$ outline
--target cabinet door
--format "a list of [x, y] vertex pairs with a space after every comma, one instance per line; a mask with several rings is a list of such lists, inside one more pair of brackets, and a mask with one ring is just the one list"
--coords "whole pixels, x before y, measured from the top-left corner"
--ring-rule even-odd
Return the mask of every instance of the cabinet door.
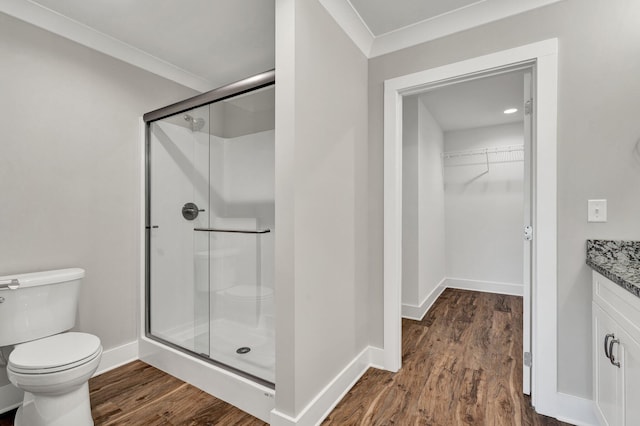
[[620, 345], [614, 345], [614, 355], [616, 354], [616, 350], [615, 346], [620, 346], [617, 349], [620, 363], [622, 379], [622, 395], [623, 425], [630, 426], [640, 425], [640, 404], [638, 400], [640, 396], [640, 344], [626, 332], [622, 329], [618, 329], [619, 335]]
[[[621, 385], [621, 373], [619, 368], [612, 364], [610, 360], [605, 354], [605, 340], [611, 341], [612, 337], [606, 338], [618, 332], [618, 324], [595, 303], [593, 303], [593, 345], [594, 349], [593, 356], [594, 375], [593, 392], [596, 413], [603, 425], [616, 426], [621, 424], [621, 413], [622, 409], [619, 396]], [[617, 344], [615, 350], [619, 356], [623, 350]]]

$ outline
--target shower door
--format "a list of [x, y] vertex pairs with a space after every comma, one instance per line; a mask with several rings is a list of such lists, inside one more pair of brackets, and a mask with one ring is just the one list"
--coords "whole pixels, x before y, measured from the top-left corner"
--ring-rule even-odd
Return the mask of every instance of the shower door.
[[148, 328], [151, 334], [169, 343], [197, 354], [208, 356], [210, 348], [209, 333], [210, 310], [209, 301], [209, 241], [206, 235], [193, 232], [194, 227], [207, 227], [209, 223], [209, 156], [208, 107], [201, 108], [151, 123], [149, 129], [149, 209], [150, 237], [149, 241], [150, 285], [148, 289]]
[[148, 134], [149, 247], [148, 252], [147, 335], [262, 383], [273, 384], [275, 377], [275, 361], [273, 295], [275, 214], [274, 195], [275, 156], [274, 121], [275, 89], [269, 87], [232, 97], [150, 123]]

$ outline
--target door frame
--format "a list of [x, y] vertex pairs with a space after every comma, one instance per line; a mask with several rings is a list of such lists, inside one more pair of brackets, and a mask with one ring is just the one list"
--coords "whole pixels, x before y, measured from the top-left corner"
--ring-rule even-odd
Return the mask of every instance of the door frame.
[[[533, 130], [533, 123], [535, 123], [535, 113], [533, 109], [527, 111], [528, 102], [536, 103], [533, 85], [535, 73], [534, 67], [525, 70], [523, 89], [524, 94], [523, 134], [524, 162], [523, 209], [523, 226], [533, 226], [532, 201], [533, 194], [532, 179], [533, 173], [532, 148], [535, 141], [535, 134]], [[532, 242], [526, 238], [526, 231], [523, 230], [523, 313], [523, 330], [522, 337], [524, 358], [527, 353], [531, 354], [531, 323], [532, 315], [531, 311], [532, 265]], [[523, 393], [531, 396], [531, 365], [526, 365], [523, 358], [522, 381], [523, 379]]]
[[384, 322], [383, 367], [391, 371], [398, 371], [401, 366], [401, 287], [402, 265], [402, 97], [462, 78], [472, 78], [527, 64], [534, 65], [534, 111], [531, 182], [532, 186], [532, 223], [534, 234], [532, 245], [531, 313], [532, 317], [531, 349], [532, 355], [532, 403], [539, 413], [553, 415], [557, 412], [557, 239], [557, 157], [557, 38], [538, 42], [390, 79], [384, 82], [384, 239], [383, 314]]

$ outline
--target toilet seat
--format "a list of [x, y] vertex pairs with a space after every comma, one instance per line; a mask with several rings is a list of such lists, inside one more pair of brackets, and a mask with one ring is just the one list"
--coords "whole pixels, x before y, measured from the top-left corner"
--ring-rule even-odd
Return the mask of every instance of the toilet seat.
[[41, 339], [20, 344], [16, 346], [9, 356], [8, 368], [12, 371], [19, 374], [49, 374], [72, 369], [87, 363], [100, 356], [102, 351], [99, 337], [87, 333], [67, 332]]

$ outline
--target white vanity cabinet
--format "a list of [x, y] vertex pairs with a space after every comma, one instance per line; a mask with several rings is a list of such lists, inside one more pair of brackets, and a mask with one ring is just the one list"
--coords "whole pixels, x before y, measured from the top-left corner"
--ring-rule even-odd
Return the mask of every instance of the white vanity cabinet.
[[640, 298], [594, 271], [593, 276], [593, 304], [592, 308], [593, 334], [593, 392], [596, 414], [602, 425], [616, 426], [621, 425], [629, 426], [640, 425]]

